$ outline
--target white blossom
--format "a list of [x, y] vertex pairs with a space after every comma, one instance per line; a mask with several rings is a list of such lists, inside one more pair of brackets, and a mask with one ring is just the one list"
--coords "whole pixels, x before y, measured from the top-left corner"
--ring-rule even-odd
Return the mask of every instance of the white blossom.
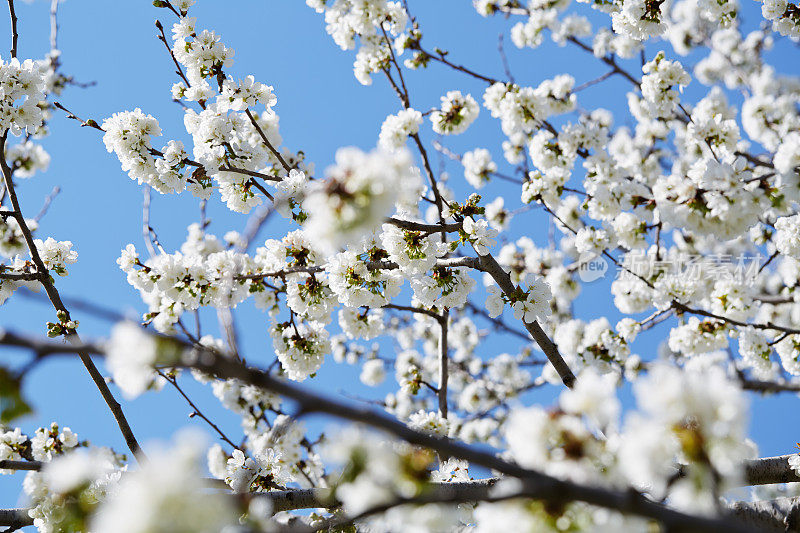
[[464, 95], [459, 91], [449, 91], [446, 95], [441, 98], [441, 106], [431, 114], [430, 119], [432, 123], [434, 132], [442, 134], [458, 134], [462, 133], [472, 124], [479, 114], [479, 106], [470, 94]]

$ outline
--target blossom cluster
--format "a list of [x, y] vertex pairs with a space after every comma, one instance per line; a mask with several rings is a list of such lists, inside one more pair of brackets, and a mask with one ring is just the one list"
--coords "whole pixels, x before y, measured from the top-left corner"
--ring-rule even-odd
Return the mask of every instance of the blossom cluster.
[[[365, 86], [383, 76], [398, 99], [373, 126], [375, 148], [339, 148], [324, 172], [283, 144], [275, 88], [253, 75], [233, 76], [234, 49], [188, 14], [194, 0], [153, 2], [177, 18], [164, 42], [179, 76], [169, 89], [186, 131], [159, 144], [160, 121], [137, 107], [91, 123], [132, 181], [163, 194], [191, 193], [201, 205], [202, 220], [189, 226], [185, 241], [173, 249], [146, 226], [147, 251], [128, 243], [116, 261], [146, 308], [140, 322], [120, 322], [91, 353], [104, 353], [108, 382], [128, 399], [172, 386], [220, 440], [210, 447], [195, 435], [182, 435], [137, 467], [112, 450], [94, 447], [57, 423], [26, 436], [20, 428], [2, 427], [0, 460], [38, 462], [24, 482], [30, 515], [39, 531], [86, 530], [103, 532], [276, 530], [290, 523], [332, 528], [364, 513], [355, 527], [378, 531], [496, 531], [510, 523], [522, 531], [650, 531], [650, 519], [577, 501], [531, 498], [512, 475], [476, 481], [486, 464], [389, 438], [360, 426], [325, 432], [303, 422], [275, 391], [300, 391], [300, 414], [316, 409], [337, 415], [337, 404], [315, 397], [335, 365], [362, 384], [339, 386], [353, 403], [366, 399], [401, 424], [400, 429], [370, 411], [347, 411], [419, 443], [429, 436], [494, 448], [500, 461], [608, 494], [632, 494], [696, 516], [722, 515], [725, 497], [741, 499], [746, 461], [759, 455], [748, 437], [748, 387], [765, 392], [797, 391], [800, 375], [800, 82], [767, 62], [765, 54], [782, 35], [797, 41], [800, 16], [797, 6], [782, 0], [765, 0], [760, 11], [769, 23], [747, 34], [735, 0], [597, 0], [578, 7], [565, 0], [474, 0], [481, 17], [504, 16], [517, 54], [533, 54], [546, 38], [602, 64], [606, 73], [585, 82], [581, 73], [514, 76], [501, 44], [502, 73], [482, 73], [446, 50], [423, 45], [422, 23], [407, 2], [383, 0], [307, 0], [338, 47], [355, 51], [354, 77]], [[0, 131], [25, 138], [2, 154], [16, 179], [47, 169], [51, 158], [33, 139], [42, 132], [55, 73], [41, 61], [0, 61]], [[32, 237], [40, 222], [13, 211], [0, 219], [0, 304], [21, 286], [37, 289], [78, 261], [71, 241]], [[272, 500], [312, 487], [338, 505], [308, 513], [272, 508]], [[239, 424], [239, 436], [209, 418], [188, 395], [203, 386]], [[421, 79], [436, 67], [453, 71], [447, 87], [416, 95], [410, 70]], [[485, 496], [435, 500], [449, 486], [488, 486]], [[73, 337], [78, 323], [60, 308], [47, 333]], [[259, 206], [242, 232], [221, 230], [224, 223]], [[599, 264], [618, 274], [590, 288], [590, 267]], [[529, 391], [565, 387], [548, 407]], [[234, 316], [255, 308], [255, 327], [238, 328]], [[610, 295], [618, 320], [609, 321], [597, 295]], [[589, 91], [624, 85], [599, 100]], [[257, 331], [263, 351], [246, 353]], [[758, 257], [748, 268], [731, 257]], [[222, 205], [234, 214], [206, 216]], [[209, 360], [235, 375], [208, 369]], [[216, 314], [215, 334], [210, 334], [208, 316]], [[22, 379], [9, 372], [8, 390]], [[600, 11], [590, 18], [574, 8]], [[786, 463], [800, 473], [800, 458]], [[190, 393], [178, 383], [196, 381]]]
[[45, 92], [47, 88], [47, 64], [43, 62], [29, 59], [22, 61], [16, 58], [12, 58], [8, 61], [0, 60], [0, 87], [2, 91], [0, 95], [0, 133], [9, 132], [13, 135], [17, 136], [24, 132], [32, 134], [43, 125]]

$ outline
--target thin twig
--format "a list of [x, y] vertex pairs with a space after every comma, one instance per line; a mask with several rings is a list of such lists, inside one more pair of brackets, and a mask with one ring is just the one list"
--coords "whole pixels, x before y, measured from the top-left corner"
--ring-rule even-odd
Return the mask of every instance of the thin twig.
[[[184, 73], [180, 64], [177, 60], [166, 38], [163, 26], [159, 20], [155, 20], [155, 25], [161, 34], [157, 37], [165, 46], [176, 68], [176, 72], [186, 85], [187, 89], [191, 87], [191, 84]], [[205, 104], [199, 101], [200, 107], [205, 108]]]
[[50, 194], [46, 197], [43, 205], [39, 212], [34, 219], [37, 223], [44, 217], [48, 210], [55, 197], [59, 194], [61, 190], [59, 186], [55, 186], [52, 190]]
[[50, 13], [50, 47], [52, 52], [58, 49], [57, 43], [58, 27], [58, 19], [57, 15], [58, 11], [59, 0], [51, 0]]
[[507, 77], [512, 83], [516, 84], [516, 81], [511, 71], [507, 56], [506, 55], [504, 45], [504, 36], [502, 32], [498, 36], [498, 51], [500, 55], [504, 71]]
[[15, 12], [14, 0], [8, 0], [8, 4], [10, 16], [11, 28], [12, 39], [11, 44], [12, 44], [10, 52], [12, 58], [16, 58], [18, 50], [18, 38], [19, 36], [17, 28], [18, 19]]
[[[604, 56], [599, 59], [611, 67], [613, 72], [621, 75], [632, 84], [637, 87], [642, 83], [632, 75], [620, 67], [612, 56]], [[585, 51], [594, 55], [594, 49], [580, 41], [574, 37], [568, 37], [567, 40], [577, 45], [577, 46]]]
[[408, 306], [397, 304], [392, 304], [390, 303], [383, 306], [384, 308], [393, 309], [401, 311], [405, 311], [424, 315], [428, 316], [438, 321], [442, 320], [441, 319], [441, 315], [429, 309], [418, 307]]
[[[85, 313], [112, 322], [118, 322], [131, 319], [131, 317], [123, 314], [115, 310], [81, 299], [69, 297], [62, 297], [63, 303], [71, 309]], [[46, 294], [35, 292], [23, 287], [21, 290], [15, 293], [25, 298], [29, 298], [40, 303], [49, 304], [49, 300]]]
[[166, 375], [162, 370], [156, 370], [157, 373], [171, 384], [185, 400], [193, 410], [193, 416], [198, 416], [202, 419], [219, 435], [221, 439], [233, 448], [238, 450], [238, 446], [233, 443], [217, 425], [213, 422], [202, 412], [177, 383], [177, 379], [178, 378]]
[[616, 73], [613, 69], [597, 78], [586, 82], [574, 88], [571, 92], [576, 93], [601, 82], [610, 77]]
[[237, 247], [238, 251], [245, 252], [249, 249], [261, 229], [275, 212], [274, 207], [264, 207], [262, 206], [249, 218], [242, 236], [242, 245]]
[[142, 220], [142, 234], [144, 242], [150, 256], [153, 257], [157, 255], [153, 242], [157, 239], [151, 230], [150, 221], [151, 191], [150, 185], [146, 184], [143, 187]]
[[288, 164], [268, 139], [253, 115], [249, 108], [244, 111], [264, 143], [280, 163], [283, 168], [288, 172], [293, 168]]
[[448, 369], [449, 362], [448, 351], [448, 328], [449, 312], [445, 308], [439, 320], [440, 329], [439, 348], [439, 376], [438, 399], [438, 407], [440, 416], [446, 419], [448, 415], [447, 397], [448, 391], [448, 378], [449, 374]]

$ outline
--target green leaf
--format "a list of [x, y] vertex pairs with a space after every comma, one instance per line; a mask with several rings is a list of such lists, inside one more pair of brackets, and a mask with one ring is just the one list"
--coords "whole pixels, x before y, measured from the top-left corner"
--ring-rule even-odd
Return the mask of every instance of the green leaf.
[[32, 412], [31, 408], [26, 401], [22, 398], [21, 389], [21, 382], [19, 377], [12, 375], [6, 368], [0, 368], [0, 423], [5, 424], [15, 419]]
[[161, 0], [154, 0], [152, 4], [153, 4], [154, 7], [161, 8], [166, 8], [170, 5], [167, 1]]

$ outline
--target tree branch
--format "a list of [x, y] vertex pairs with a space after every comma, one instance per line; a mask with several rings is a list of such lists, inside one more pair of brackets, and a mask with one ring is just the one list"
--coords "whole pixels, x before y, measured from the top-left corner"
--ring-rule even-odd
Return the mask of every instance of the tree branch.
[[[414, 445], [428, 448], [448, 456], [456, 457], [522, 481], [524, 490], [519, 497], [562, 503], [577, 501], [655, 520], [663, 524], [671, 531], [709, 531], [724, 530], [737, 533], [748, 533], [753, 530], [728, 517], [705, 517], [690, 515], [667, 507], [651, 500], [631, 489], [624, 491], [609, 488], [582, 485], [571, 481], [561, 480], [534, 470], [527, 469], [501, 458], [490, 452], [443, 437], [414, 430], [402, 422], [384, 413], [362, 406], [356, 406], [309, 391], [293, 383], [275, 377], [265, 371], [247, 366], [238, 360], [218, 354], [212, 350], [193, 346], [178, 338], [171, 338], [187, 347], [183, 361], [176, 365], [196, 369], [221, 379], [234, 379], [283, 396], [297, 403], [300, 413], [323, 413], [378, 429]], [[76, 346], [72, 348], [88, 351], [91, 346]]]
[[732, 514], [748, 526], [759, 528], [763, 530], [784, 532], [791, 531], [797, 531], [800, 526], [800, 497], [780, 498], [774, 500], [750, 502], [736, 502], [730, 506]]
[[250, 109], [246, 109], [245, 112], [249, 119], [264, 143], [277, 159], [285, 170], [289, 172], [291, 168], [281, 155], [271, 143], [257, 122]]
[[0, 327], [0, 344], [4, 345], [21, 347], [31, 349], [39, 355], [74, 353], [77, 350], [87, 353], [96, 354], [103, 354], [104, 350], [98, 345], [83, 343], [78, 346], [73, 344], [61, 343], [45, 340], [41, 340], [37, 337], [26, 336], [5, 330]]
[[790, 467], [788, 462], [789, 458], [796, 454], [786, 455], [749, 460], [745, 464], [745, 479], [747, 485], [760, 485], [781, 483], [800, 482], [800, 476]]
[[447, 420], [448, 414], [447, 396], [448, 392], [448, 379], [449, 375], [448, 370], [449, 359], [448, 354], [448, 330], [449, 312], [445, 308], [439, 320], [440, 329], [439, 348], [439, 376], [438, 399], [438, 406], [439, 414]]
[[[570, 388], [573, 386], [576, 378], [560, 354], [557, 347], [550, 339], [541, 327], [537, 321], [528, 322], [523, 319], [522, 322], [527, 330], [540, 347], [561, 378], [563, 383]], [[490, 254], [479, 256], [482, 268], [485, 272], [489, 273], [507, 296], [511, 296], [515, 294], [517, 289], [511, 281], [510, 277]]]
[[[324, 272], [326, 265], [312, 265], [310, 266], [304, 266], [288, 267], [284, 269], [267, 273], [259, 273], [234, 276], [235, 280], [243, 280], [250, 279], [257, 280], [272, 277], [276, 277], [283, 278], [289, 274], [302, 273], [313, 273]], [[471, 268], [481, 270], [478, 258], [470, 257], [456, 257], [437, 260], [436, 266], [448, 268], [463, 267]], [[366, 263], [369, 270], [391, 270], [399, 268], [396, 263], [389, 261], [374, 261]]]
[[[65, 320], [70, 320], [69, 312], [63, 303], [57, 290], [54, 285], [37, 249], [31, 232], [23, 216], [19, 201], [14, 186], [12, 172], [5, 159], [4, 155], [8, 132], [5, 132], [0, 139], [0, 167], [8, 194], [14, 211], [20, 214], [17, 218], [19, 227], [23, 235], [33, 262], [40, 276], [40, 280], [54, 308], [65, 315]], [[79, 357], [113, 415], [130, 450], [139, 461], [147, 460], [123, 412], [120, 404], [116, 401], [105, 380], [91, 359], [87, 351], [76, 349]], [[78, 333], [66, 335], [67, 340], [73, 344], [82, 344]]]
[[292, 383], [278, 379], [263, 371], [247, 367], [235, 360], [205, 351], [184, 364], [223, 379], [237, 379], [294, 400], [299, 406], [300, 413], [318, 412], [360, 423], [382, 430], [412, 444], [429, 448], [450, 456], [456, 457], [522, 480], [525, 488], [525, 497], [555, 502], [581, 501], [594, 505], [653, 519], [676, 531], [699, 531], [722, 530], [745, 533], [751, 530], [728, 518], [717, 518], [693, 516], [666, 507], [650, 500], [632, 490], [624, 491], [580, 485], [569, 481], [560, 480], [533, 470], [526, 469], [497, 457], [493, 454], [449, 439], [413, 430], [401, 422], [385, 414], [360, 406], [355, 406], [308, 391]]
[[169, 376], [160, 370], [156, 370], [157, 373], [171, 384], [186, 401], [193, 410], [190, 416], [198, 416], [203, 420], [218, 434], [220, 438], [234, 449], [240, 448], [230, 440], [220, 428], [203, 413], [177, 383], [177, 378], [173, 376]]
[[43, 463], [39, 461], [31, 461], [9, 460], [2, 460], [0, 463], [0, 469], [20, 471], [37, 471], [41, 470]]
[[442, 231], [449, 232], [455, 232], [461, 229], [462, 225], [460, 222], [439, 224], [429, 224], [393, 218], [387, 218], [386, 223], [393, 225], [401, 229], [412, 231], [418, 231], [428, 233], [434, 233]]
[[10, 527], [12, 531], [25, 527], [32, 526], [33, 524], [33, 519], [28, 514], [28, 509], [22, 508], [13, 508], [9, 509], [0, 509], [0, 525]]
[[15, 12], [14, 0], [8, 0], [8, 5], [9, 9], [10, 17], [12, 40], [12, 44], [10, 52], [12, 58], [16, 58], [18, 51], [18, 38], [19, 36], [17, 28], [18, 19]]

